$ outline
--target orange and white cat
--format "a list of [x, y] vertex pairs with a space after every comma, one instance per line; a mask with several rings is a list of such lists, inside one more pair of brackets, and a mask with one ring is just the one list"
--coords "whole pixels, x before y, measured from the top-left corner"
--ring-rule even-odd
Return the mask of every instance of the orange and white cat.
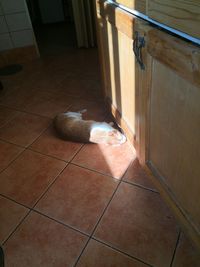
[[83, 110], [78, 112], [71, 112], [61, 113], [56, 116], [54, 120], [54, 125], [57, 131], [64, 139], [79, 142], [89, 143], [88, 142], [101, 144], [114, 145], [120, 145], [126, 142], [126, 136], [118, 130], [112, 127], [114, 123], [98, 122], [91, 120], [83, 120], [82, 115], [87, 110]]

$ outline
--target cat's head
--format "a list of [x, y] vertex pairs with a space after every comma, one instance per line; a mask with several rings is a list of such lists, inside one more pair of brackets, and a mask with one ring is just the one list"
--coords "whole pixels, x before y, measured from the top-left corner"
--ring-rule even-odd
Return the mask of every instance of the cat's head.
[[122, 144], [126, 142], [126, 136], [116, 129], [113, 128], [107, 132], [107, 138], [106, 143], [110, 145], [118, 145]]

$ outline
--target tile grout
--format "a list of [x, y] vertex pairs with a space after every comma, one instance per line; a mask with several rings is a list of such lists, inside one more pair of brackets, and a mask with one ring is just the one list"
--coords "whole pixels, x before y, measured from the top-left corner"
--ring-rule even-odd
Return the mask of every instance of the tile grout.
[[171, 261], [170, 266], [171, 267], [173, 266], [174, 261], [176, 253], [180, 239], [181, 234], [181, 230], [179, 230], [179, 232], [175, 246]]
[[120, 252], [120, 253], [125, 255], [144, 264], [150, 267], [154, 267], [154, 266], [142, 260], [141, 259], [131, 255], [131, 254], [124, 252], [121, 250], [105, 242], [94, 237], [91, 237], [91, 239], [96, 241], [97, 242], [102, 244], [118, 252]]
[[[43, 118], [54, 120], [52, 119], [54, 118], [50, 117], [36, 113], [34, 113], [21, 109], [17, 109], [19, 108], [12, 107], [8, 105], [0, 103], [0, 106], [16, 111], [22, 113], [24, 113], [36, 116]], [[15, 117], [10, 120], [9, 121], [9, 122], [17, 116], [18, 115], [18, 113]], [[8, 123], [7, 121], [6, 125]], [[5, 127], [5, 124], [4, 125]]]
[[160, 194], [157, 190], [156, 192], [155, 190], [144, 186], [136, 183], [127, 181], [122, 179], [122, 183], [123, 182], [127, 184], [132, 185], [141, 189], [143, 189], [149, 191], [153, 193], [157, 194], [161, 195]]
[[[107, 204], [103, 210], [100, 217], [99, 218], [96, 223], [90, 235], [89, 241], [88, 242], [90, 241], [98, 226], [107, 210], [109, 205], [110, 205], [111, 202], [114, 197], [114, 196], [118, 189], [122, 181], [119, 180], [119, 182], [116, 187], [109, 200]], [[86, 246], [85, 246], [78, 258], [73, 267], [76, 267], [78, 263], [79, 260], [84, 252], [86, 248]]]

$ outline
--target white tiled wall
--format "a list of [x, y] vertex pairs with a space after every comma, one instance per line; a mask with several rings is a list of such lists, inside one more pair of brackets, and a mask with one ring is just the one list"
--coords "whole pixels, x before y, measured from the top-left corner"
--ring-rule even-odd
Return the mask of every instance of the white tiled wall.
[[25, 11], [25, 1], [23, 0], [1, 0], [1, 4], [5, 13], [8, 14], [18, 12]]
[[4, 16], [0, 16], [0, 34], [7, 33], [8, 31], [7, 22], [6, 24], [5, 17]]
[[0, 51], [5, 50], [12, 49], [13, 47], [13, 43], [12, 45], [11, 39], [9, 33], [3, 33], [5, 34], [0, 34]]
[[0, 0], [0, 51], [6, 50], [18, 47], [28, 46], [30, 45], [34, 45], [34, 35], [32, 27], [27, 9], [25, 0]]
[[33, 38], [32, 30], [30, 28], [29, 30], [17, 31], [11, 33], [13, 42], [15, 47], [20, 47], [32, 45], [34, 41]]
[[30, 21], [29, 20], [26, 13], [24, 11], [23, 13], [19, 13], [6, 15], [5, 16], [9, 30], [12, 32], [13, 31], [17, 31], [27, 29], [31, 29]]

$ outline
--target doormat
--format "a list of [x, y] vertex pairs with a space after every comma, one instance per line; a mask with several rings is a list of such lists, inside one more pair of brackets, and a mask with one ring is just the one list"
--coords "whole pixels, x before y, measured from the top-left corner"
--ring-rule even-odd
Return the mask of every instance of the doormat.
[[4, 267], [4, 255], [3, 250], [0, 246], [0, 267]]
[[0, 76], [4, 76], [13, 75], [21, 71], [23, 67], [21, 66], [23, 65], [17, 64], [11, 64], [13, 65], [8, 65], [4, 67], [0, 68]]

